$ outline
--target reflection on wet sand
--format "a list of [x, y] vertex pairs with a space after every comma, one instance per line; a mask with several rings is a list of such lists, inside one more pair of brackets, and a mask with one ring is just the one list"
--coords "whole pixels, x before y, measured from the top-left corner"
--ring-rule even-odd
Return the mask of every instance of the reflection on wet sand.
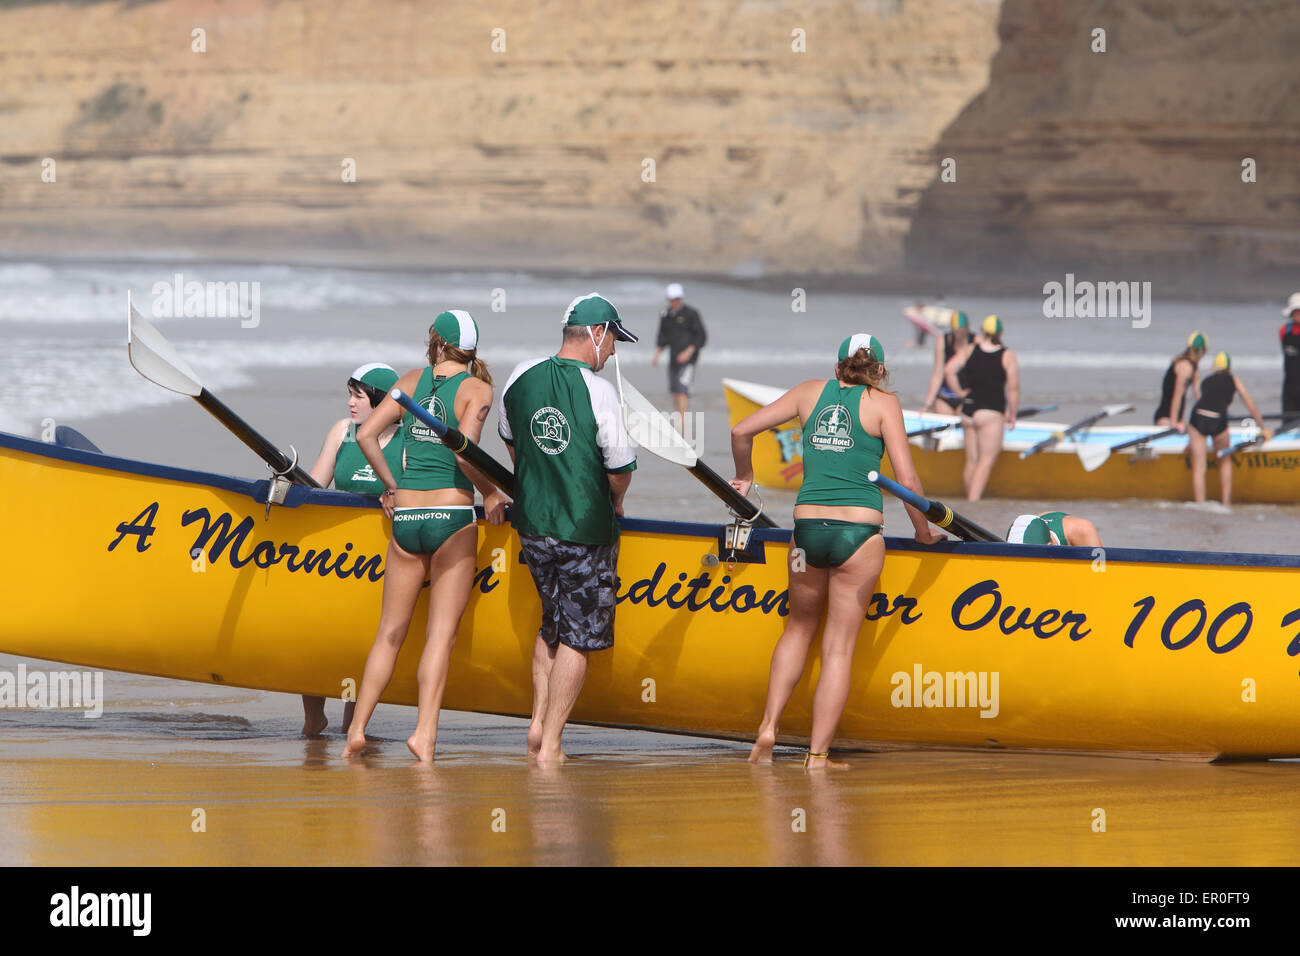
[[[769, 768], [748, 765], [742, 748], [669, 738], [660, 752], [603, 750], [576, 757], [560, 770], [540, 771], [520, 754], [451, 751], [429, 767], [399, 756], [400, 741], [387, 741], [359, 762], [334, 759], [338, 741], [229, 741], [227, 747], [112, 758], [39, 756], [36, 748], [6, 748], [6, 773], [0, 785], [0, 863], [47, 865], [377, 865], [1050, 865], [1279, 865], [1300, 861], [1300, 808], [1294, 804], [1300, 764], [1289, 762], [1214, 765], [1014, 754], [906, 753], [850, 755], [847, 771], [806, 772], [788, 750]], [[204, 830], [196, 833], [194, 809], [203, 809]], [[593, 742], [616, 737], [608, 732], [592, 731]]]

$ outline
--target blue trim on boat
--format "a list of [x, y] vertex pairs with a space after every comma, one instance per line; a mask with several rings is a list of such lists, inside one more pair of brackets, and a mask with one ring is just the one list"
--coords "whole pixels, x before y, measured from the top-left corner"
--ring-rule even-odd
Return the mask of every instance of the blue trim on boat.
[[[268, 480], [254, 480], [136, 461], [52, 444], [0, 431], [0, 445], [30, 454], [127, 473], [213, 487], [250, 496], [257, 504], [265, 504]], [[1300, 555], [1155, 550], [1105, 547], [1105, 562], [1133, 562], [1201, 566], [1300, 568]], [[1031, 557], [1092, 562], [1095, 558], [1093, 548], [973, 543], [949, 541], [935, 545], [922, 545], [909, 538], [888, 537], [885, 542], [890, 550], [1006, 557]], [[284, 507], [314, 504], [338, 507], [379, 507], [377, 497], [294, 485], [290, 489]], [[720, 525], [630, 517], [621, 519], [621, 526], [628, 530], [716, 540]], [[751, 535], [760, 542], [789, 543], [791, 530], [779, 528], [755, 528]]]

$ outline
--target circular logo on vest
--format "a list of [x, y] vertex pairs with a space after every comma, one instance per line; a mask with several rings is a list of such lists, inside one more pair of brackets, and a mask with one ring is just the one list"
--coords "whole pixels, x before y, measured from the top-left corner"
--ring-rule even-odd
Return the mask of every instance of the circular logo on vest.
[[561, 411], [549, 406], [538, 409], [531, 418], [530, 429], [534, 441], [543, 452], [549, 455], [557, 455], [564, 451], [570, 441], [570, 425]]
[[841, 452], [851, 449], [855, 444], [851, 434], [851, 420], [849, 412], [845, 406], [837, 404], [826, 407], [815, 419], [813, 433], [805, 439], [814, 449]]
[[[417, 419], [415, 419], [410, 429], [410, 436], [413, 440], [430, 443], [441, 444], [441, 440], [430, 427]], [[418, 404], [444, 423], [448, 421], [445, 406], [437, 395], [432, 394], [420, 400]]]

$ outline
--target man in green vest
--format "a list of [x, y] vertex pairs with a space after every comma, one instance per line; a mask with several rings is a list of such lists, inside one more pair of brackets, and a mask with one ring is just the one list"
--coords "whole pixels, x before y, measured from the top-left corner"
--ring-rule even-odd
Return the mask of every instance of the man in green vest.
[[617, 392], [610, 383], [595, 375], [614, 352], [615, 341], [636, 342], [638, 338], [623, 327], [615, 306], [594, 292], [573, 300], [564, 315], [562, 347], [556, 355], [522, 362], [513, 371], [500, 396], [497, 426], [515, 465], [515, 495], [511, 516], [542, 604], [542, 620], [533, 656], [534, 701], [527, 748], [543, 767], [562, 764], [561, 734], [585, 681], [589, 652], [612, 647], [620, 515], [636, 462], [634, 447], [623, 425]]

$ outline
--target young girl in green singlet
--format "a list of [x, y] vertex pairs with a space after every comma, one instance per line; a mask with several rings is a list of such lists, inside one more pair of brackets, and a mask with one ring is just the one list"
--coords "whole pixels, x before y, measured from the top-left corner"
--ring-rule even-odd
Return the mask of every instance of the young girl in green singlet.
[[[887, 451], [898, 481], [920, 495], [924, 492], [912, 464], [901, 408], [896, 395], [881, 388], [887, 381], [883, 347], [873, 336], [861, 333], [842, 342], [833, 379], [806, 381], [738, 423], [731, 432], [736, 475], [730, 484], [745, 495], [752, 485], [752, 437], [798, 415], [804, 429], [804, 478], [794, 511], [795, 525], [789, 577], [789, 617], [773, 654], [765, 711], [749, 761], [770, 762], [783, 711], [802, 674], [821, 613], [827, 611], [821, 640], [821, 672], [814, 695], [811, 739], [805, 767], [830, 766], [828, 751], [848, 697], [853, 653], [868, 602], [875, 590], [885, 557], [881, 492], [865, 475], [879, 468], [882, 453]], [[930, 529], [923, 514], [907, 506], [917, 542], [928, 544], [943, 540], [944, 535]]]

